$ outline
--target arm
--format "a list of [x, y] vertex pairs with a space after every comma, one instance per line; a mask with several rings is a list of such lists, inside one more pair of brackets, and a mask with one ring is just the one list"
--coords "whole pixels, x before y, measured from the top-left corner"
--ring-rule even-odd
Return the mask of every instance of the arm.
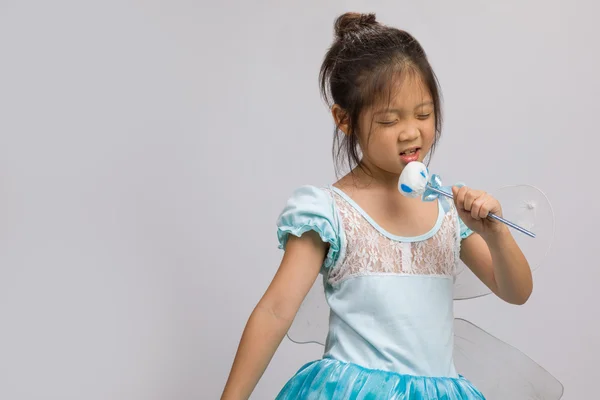
[[512, 304], [522, 305], [527, 301], [532, 291], [532, 277], [530, 267], [507, 227], [506, 232], [484, 239], [475, 232], [462, 242], [460, 256], [462, 260], [485, 285], [502, 300]]
[[316, 232], [310, 230], [299, 238], [290, 234], [281, 264], [270, 285], [250, 316], [243, 333], [221, 400], [231, 400], [248, 399], [263, 374], [291, 324], [303, 300], [312, 286], [318, 275], [326, 253], [328, 244], [324, 243]]
[[462, 242], [460, 256], [463, 261], [483, 283], [499, 297], [508, 303], [522, 305], [527, 301], [532, 292], [533, 287], [531, 270], [527, 260], [518, 246], [507, 226], [498, 221], [487, 218], [489, 212], [500, 216], [502, 211], [498, 201], [486, 193], [463, 187], [459, 188], [453, 188], [455, 204], [460, 217], [467, 226], [475, 232]]

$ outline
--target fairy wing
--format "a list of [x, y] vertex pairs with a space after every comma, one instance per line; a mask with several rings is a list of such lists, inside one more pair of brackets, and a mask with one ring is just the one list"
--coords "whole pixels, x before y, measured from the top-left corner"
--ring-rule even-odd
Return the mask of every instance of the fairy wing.
[[[491, 194], [499, 201], [502, 207], [504, 218], [536, 234], [535, 239], [514, 230], [513, 236], [530, 264], [532, 271], [537, 270], [544, 262], [554, 239], [555, 221], [553, 210], [550, 201], [542, 191], [532, 185], [509, 185], [501, 188]], [[463, 262], [459, 261], [455, 282], [454, 299], [461, 300], [475, 298], [487, 295], [491, 293], [490, 289], [481, 282]]]
[[325, 296], [324, 283], [324, 279], [317, 279], [303, 301], [287, 334], [288, 339], [295, 343], [300, 344], [314, 343], [325, 346], [326, 337], [328, 333], [329, 315], [330, 310]]
[[[562, 398], [564, 387], [556, 378], [522, 352], [488, 333], [467, 320], [456, 318], [454, 325], [454, 361], [458, 373], [466, 377], [483, 393], [487, 400], [558, 400]], [[299, 311], [300, 323], [293, 325], [288, 334], [288, 338], [298, 344], [312, 343], [324, 346], [327, 333], [327, 305], [324, 298], [319, 295], [323, 286], [319, 279], [307, 297], [310, 301]], [[319, 311], [311, 318], [307, 314], [315, 310]]]
[[500, 340], [468, 321], [456, 318], [455, 323], [454, 360], [458, 373], [464, 376], [469, 380], [483, 393], [487, 400], [557, 400], [562, 398], [564, 389], [562, 384], [547, 371], [520, 351]]

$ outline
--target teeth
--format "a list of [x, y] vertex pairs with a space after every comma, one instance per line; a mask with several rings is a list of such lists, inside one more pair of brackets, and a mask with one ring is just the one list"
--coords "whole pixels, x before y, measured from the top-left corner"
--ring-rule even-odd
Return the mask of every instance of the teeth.
[[406, 154], [404, 155], [409, 154], [413, 154], [417, 151], [413, 149], [413, 150], [406, 151], [401, 153], [402, 154]]

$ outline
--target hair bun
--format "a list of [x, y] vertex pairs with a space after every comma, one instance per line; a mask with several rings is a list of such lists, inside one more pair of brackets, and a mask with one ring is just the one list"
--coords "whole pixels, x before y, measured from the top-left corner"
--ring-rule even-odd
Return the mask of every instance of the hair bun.
[[377, 24], [376, 15], [373, 13], [364, 14], [352, 12], [347, 12], [337, 18], [334, 26], [336, 36], [341, 39], [345, 37], [349, 33], [360, 31], [366, 27], [372, 26]]

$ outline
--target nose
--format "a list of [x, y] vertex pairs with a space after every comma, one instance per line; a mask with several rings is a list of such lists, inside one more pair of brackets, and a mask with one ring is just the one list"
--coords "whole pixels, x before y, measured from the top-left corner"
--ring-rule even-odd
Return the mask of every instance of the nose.
[[417, 126], [415, 125], [407, 125], [400, 133], [398, 139], [402, 142], [408, 142], [413, 141], [419, 137], [420, 136], [420, 132]]

